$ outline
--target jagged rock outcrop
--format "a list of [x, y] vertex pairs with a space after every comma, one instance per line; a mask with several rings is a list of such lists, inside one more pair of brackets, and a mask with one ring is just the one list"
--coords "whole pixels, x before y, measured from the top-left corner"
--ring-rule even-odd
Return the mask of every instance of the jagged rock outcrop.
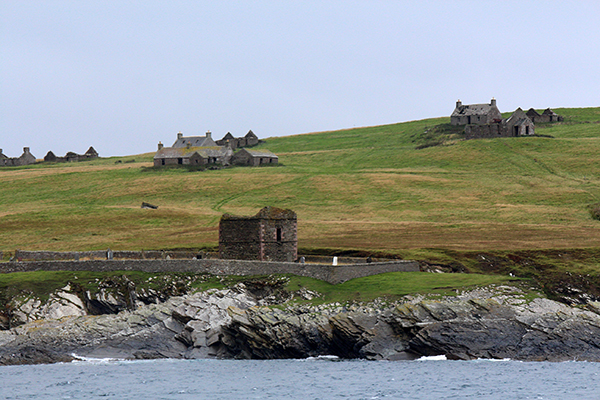
[[453, 297], [431, 299], [407, 297], [403, 300], [390, 304], [379, 301], [363, 305], [328, 304], [316, 306], [283, 303], [275, 307], [264, 305], [277, 303], [272, 290], [259, 289], [241, 284], [227, 290], [213, 290], [169, 298], [165, 302], [153, 304], [137, 304], [136, 309], [98, 316], [69, 314], [64, 309], [62, 317], [51, 319], [48, 312], [46, 319], [30, 322], [7, 331], [0, 331], [0, 364], [8, 364], [67, 361], [75, 356], [131, 358], [203, 358], [207, 357], [272, 359], [277, 358], [300, 358], [322, 355], [334, 355], [345, 358], [363, 358], [373, 360], [401, 360], [433, 355], [444, 355], [453, 359], [494, 358], [509, 358], [521, 360], [579, 360], [600, 361], [600, 303], [590, 302], [586, 308], [576, 308], [543, 298], [527, 300], [517, 288], [509, 287], [476, 290]]
[[540, 298], [527, 302], [517, 296], [507, 296], [490, 293], [472, 293], [464, 296], [434, 300], [422, 300], [400, 303], [390, 307], [366, 306], [345, 308], [293, 307], [282, 310], [263, 307], [244, 310], [229, 309], [233, 321], [225, 328], [228, 343], [236, 343], [229, 350], [235, 357], [250, 358], [272, 358], [305, 357], [326, 354], [347, 358], [385, 359], [390, 360], [411, 359], [422, 356], [445, 355], [450, 359], [502, 358], [557, 361], [572, 360], [600, 361], [600, 317], [598, 303], [592, 303], [588, 310], [570, 307], [551, 300]]

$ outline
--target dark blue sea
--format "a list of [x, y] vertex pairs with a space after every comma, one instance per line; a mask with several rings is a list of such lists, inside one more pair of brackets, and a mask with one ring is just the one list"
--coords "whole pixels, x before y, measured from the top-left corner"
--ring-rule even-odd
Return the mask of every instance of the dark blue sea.
[[574, 362], [549, 363], [545, 362], [488, 361], [451, 361], [440, 359], [426, 359], [414, 361], [379, 362], [338, 360], [332, 357], [300, 360], [241, 361], [227, 360], [162, 360], [142, 361], [86, 360], [65, 364], [0, 367], [0, 399], [79, 399], [104, 398], [127, 399], [451, 399], [600, 399], [600, 363]]

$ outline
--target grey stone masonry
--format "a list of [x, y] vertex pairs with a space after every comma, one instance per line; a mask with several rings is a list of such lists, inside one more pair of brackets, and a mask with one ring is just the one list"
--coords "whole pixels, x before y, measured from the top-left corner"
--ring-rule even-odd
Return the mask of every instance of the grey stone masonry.
[[416, 272], [420, 270], [418, 262], [407, 260], [398, 260], [387, 262], [380, 262], [346, 265], [303, 264], [297, 263], [242, 260], [226, 260], [199, 259], [195, 260], [102, 260], [80, 261], [48, 261], [14, 262], [0, 263], [0, 273], [24, 272], [29, 271], [96, 271], [100, 272], [117, 271], [171, 272], [205, 273], [219, 276], [232, 275], [249, 276], [254, 275], [289, 274], [310, 277], [336, 284], [344, 282], [351, 279], [390, 272]]

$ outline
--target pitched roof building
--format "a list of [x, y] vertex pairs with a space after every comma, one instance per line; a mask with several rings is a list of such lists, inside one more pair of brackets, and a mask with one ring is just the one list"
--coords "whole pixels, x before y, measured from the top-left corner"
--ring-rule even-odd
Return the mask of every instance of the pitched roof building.
[[278, 156], [266, 149], [258, 150], [244, 148], [232, 155], [231, 163], [235, 165], [242, 165], [257, 166], [265, 164], [278, 164]]
[[216, 141], [217, 144], [223, 146], [229, 146], [234, 150], [238, 148], [250, 147], [259, 144], [259, 140], [257, 136], [250, 130], [244, 137], [238, 138], [234, 137], [229, 131], [221, 140]]
[[180, 131], [177, 135], [177, 139], [172, 146], [173, 148], [194, 147], [211, 147], [218, 146], [216, 142], [212, 139], [210, 130], [209, 132], [208, 130], [205, 136], [192, 136], [184, 137]]
[[182, 147], [178, 148], [174, 147], [166, 148], [159, 143], [159, 147], [157, 152], [154, 157], [154, 166], [175, 165], [193, 165], [228, 164], [233, 152], [231, 149], [221, 146], [199, 147]]
[[535, 109], [531, 108], [527, 111], [526, 115], [531, 119], [533, 123], [561, 122], [565, 119], [549, 108], [545, 109], [541, 115]]
[[502, 118], [501, 114], [496, 104], [496, 100], [493, 98], [489, 104], [479, 104], [463, 105], [460, 100], [457, 101], [455, 109], [451, 115], [451, 125], [463, 125], [474, 124], [483, 125], [501, 122]]
[[505, 126], [506, 136], [526, 136], [533, 135], [535, 127], [533, 122], [521, 108], [518, 108], [504, 123]]
[[23, 147], [23, 154], [19, 157], [10, 158], [2, 154], [2, 150], [0, 150], [0, 166], [19, 166], [28, 165], [32, 164], [36, 162], [36, 157], [30, 153], [30, 147]]

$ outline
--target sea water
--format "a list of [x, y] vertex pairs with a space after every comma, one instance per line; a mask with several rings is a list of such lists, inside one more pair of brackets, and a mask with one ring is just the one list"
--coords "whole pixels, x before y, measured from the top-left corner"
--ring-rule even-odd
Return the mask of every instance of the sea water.
[[574, 362], [549, 363], [545, 362], [487, 361], [451, 361], [439, 358], [392, 362], [380, 362], [339, 360], [333, 357], [299, 360], [161, 360], [139, 361], [99, 360], [89, 359], [63, 364], [0, 367], [0, 399], [78, 399], [101, 398], [130, 399], [455, 399], [600, 399], [600, 363]]

